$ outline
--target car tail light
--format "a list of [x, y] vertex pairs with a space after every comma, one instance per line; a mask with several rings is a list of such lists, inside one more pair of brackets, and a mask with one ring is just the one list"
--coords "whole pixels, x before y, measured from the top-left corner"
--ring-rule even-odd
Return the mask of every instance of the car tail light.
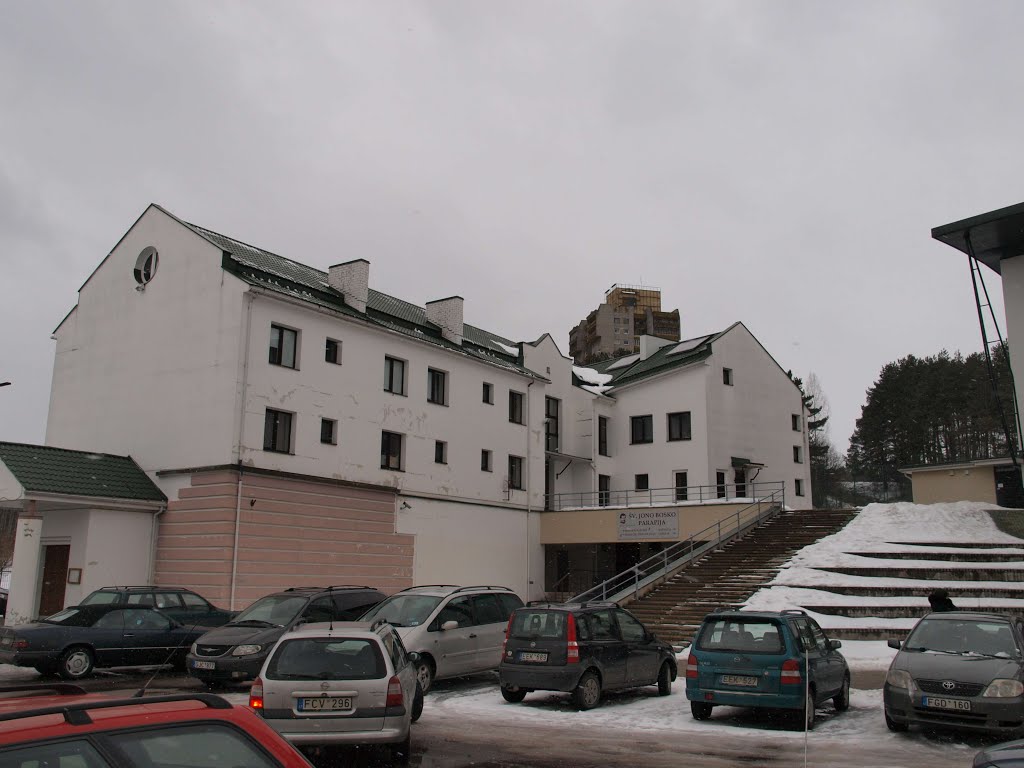
[[799, 661], [795, 659], [789, 659], [784, 662], [781, 669], [780, 682], [783, 684], [800, 684], [802, 681]]
[[386, 701], [386, 708], [401, 707], [404, 705], [404, 699], [402, 686], [398, 676], [393, 676], [389, 679]]
[[506, 628], [505, 634], [502, 647], [502, 655], [504, 656], [506, 651], [508, 639], [509, 639], [513, 618], [514, 617], [510, 615]]
[[250, 708], [257, 711], [262, 711], [264, 707], [264, 692], [262, 679], [257, 677], [253, 683], [250, 691], [249, 704]]
[[29, 647], [29, 641], [25, 639], [19, 639], [14, 643], [16, 650], [22, 650]]
[[691, 652], [688, 657], [686, 668], [686, 679], [694, 679], [698, 678], [698, 658]]
[[577, 641], [576, 626], [574, 615], [569, 612], [567, 626], [567, 654], [566, 663], [578, 663], [580, 659], [579, 656], [579, 649]]

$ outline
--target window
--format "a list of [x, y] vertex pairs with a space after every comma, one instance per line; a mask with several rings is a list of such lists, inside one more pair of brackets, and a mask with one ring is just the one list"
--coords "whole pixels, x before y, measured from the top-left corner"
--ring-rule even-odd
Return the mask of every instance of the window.
[[381, 455], [381, 469], [402, 470], [402, 447], [403, 437], [401, 434], [384, 431], [382, 432]]
[[674, 495], [675, 501], [688, 501], [688, 473], [685, 471], [678, 471], [674, 473], [674, 482], [675, 490]]
[[485, 449], [481, 451], [481, 470], [484, 471], [489, 472], [493, 471], [492, 466], [492, 451]]
[[608, 443], [608, 418], [603, 416], [598, 416], [598, 454], [604, 456], [609, 456]]
[[292, 444], [292, 428], [293, 414], [267, 408], [265, 417], [264, 450], [273, 452], [290, 453]]
[[668, 441], [679, 441], [691, 439], [691, 416], [690, 412], [677, 412], [668, 414]]
[[723, 384], [729, 386], [733, 386], [734, 382], [733, 377], [733, 370], [730, 368], [723, 368]]
[[557, 398], [545, 397], [545, 450], [550, 451], [559, 451], [559, 408], [560, 402]]
[[447, 376], [446, 372], [434, 369], [428, 369], [428, 402], [443, 405], [447, 405]]
[[325, 361], [334, 364], [341, 364], [341, 342], [330, 338], [326, 339], [325, 352]]
[[640, 491], [645, 491], [649, 490], [649, 478], [648, 474], [635, 474], [635, 490]]
[[621, 637], [626, 643], [643, 643], [647, 637], [647, 633], [643, 626], [634, 618], [629, 614], [621, 610], [616, 610], [615, 613], [618, 623]]
[[494, 404], [493, 395], [493, 385], [487, 382], [483, 382], [482, 389], [482, 402], [488, 404]]
[[631, 417], [631, 444], [649, 443], [653, 442], [653, 415], [646, 415], [644, 416], [635, 416]]
[[452, 598], [441, 610], [436, 621], [436, 625], [438, 629], [444, 624], [449, 621], [456, 621], [459, 627], [467, 627], [475, 625], [472, 608], [472, 598], [468, 596]]
[[508, 461], [508, 486], [510, 490], [523, 490], [523, 458], [515, 456], [509, 456]]
[[804, 488], [802, 479], [795, 479], [795, 492], [797, 496], [804, 496]]
[[792, 426], [792, 430], [798, 432], [802, 431], [802, 427], [801, 423], [802, 419], [800, 415], [796, 414], [792, 414], [791, 418]]
[[716, 474], [716, 492], [718, 498], [724, 498], [727, 496], [726, 477], [726, 473], [722, 471], [718, 471]]
[[297, 331], [272, 324], [271, 329], [269, 353], [269, 363], [290, 368], [296, 368]]
[[384, 390], [391, 393], [401, 395], [405, 395], [405, 361], [385, 356], [385, 373]]
[[443, 441], [435, 441], [435, 463], [442, 464], [447, 464], [447, 443]]
[[598, 475], [598, 500], [599, 506], [609, 506], [610, 502], [610, 476], [606, 475]]
[[793, 461], [796, 463], [803, 463], [802, 452], [802, 446], [793, 446]]
[[321, 443], [326, 444], [337, 444], [337, 436], [336, 432], [337, 424], [336, 420], [326, 419], [321, 419]]
[[509, 393], [509, 421], [513, 423], [524, 424], [524, 414], [523, 405], [524, 397], [522, 393], [511, 391]]
[[[127, 759], [116, 763], [143, 766], [172, 765], [212, 768], [219, 766], [246, 766], [250, 768], [271, 768], [280, 764], [249, 735], [229, 723], [214, 722], [199, 724], [163, 724], [159, 727], [109, 732], [102, 737], [104, 741], [109, 740], [116, 750], [115, 755], [124, 754]], [[33, 754], [33, 762], [42, 765], [41, 754]], [[78, 760], [63, 762], [60, 765], [82, 765]], [[5, 754], [5, 763], [10, 755]]]

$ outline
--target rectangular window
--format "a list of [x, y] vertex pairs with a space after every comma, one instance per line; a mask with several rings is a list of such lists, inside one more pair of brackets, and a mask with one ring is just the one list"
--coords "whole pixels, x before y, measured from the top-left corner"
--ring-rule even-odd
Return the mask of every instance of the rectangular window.
[[269, 364], [296, 369], [297, 331], [276, 325], [271, 325], [269, 353]]
[[293, 414], [267, 408], [265, 416], [264, 450], [289, 454], [291, 450]]
[[482, 402], [488, 404], [493, 404], [493, 385], [487, 382], [483, 382], [482, 391]]
[[604, 456], [609, 456], [608, 441], [608, 418], [603, 416], [598, 416], [598, 454]]
[[523, 410], [524, 397], [522, 393], [511, 391], [509, 393], [509, 421], [513, 423], [520, 424], [524, 424], [524, 408]]
[[337, 421], [325, 418], [321, 420], [321, 443], [328, 444], [336, 444], [337, 440]]
[[447, 405], [447, 373], [434, 369], [428, 369], [428, 402], [434, 403], [442, 405]]
[[668, 441], [682, 441], [691, 439], [691, 412], [677, 412], [668, 414]]
[[610, 476], [606, 475], [598, 475], [598, 500], [599, 506], [609, 506], [610, 502]]
[[635, 490], [640, 491], [645, 491], [649, 490], [649, 478], [648, 474], [635, 474]]
[[649, 443], [653, 442], [653, 415], [631, 416], [631, 444]]
[[686, 471], [678, 471], [674, 473], [674, 482], [675, 490], [674, 495], [675, 501], [688, 501], [688, 475]]
[[447, 443], [443, 441], [435, 441], [435, 463], [442, 464], [447, 464]]
[[799, 432], [803, 429], [801, 423], [802, 419], [800, 415], [796, 414], [791, 414], [792, 430], [794, 431]]
[[802, 454], [802, 446], [793, 446], [793, 461], [796, 463], [803, 463]]
[[557, 398], [545, 397], [545, 450], [556, 452], [559, 450], [559, 410], [560, 402]]
[[804, 496], [804, 492], [803, 481], [802, 479], [795, 479], [795, 492], [797, 496]]
[[733, 378], [733, 370], [730, 368], [723, 368], [723, 384], [729, 386], [733, 386], [734, 383]]
[[492, 451], [485, 449], [481, 451], [481, 470], [487, 472], [493, 471], [492, 466]]
[[327, 337], [325, 345], [325, 361], [334, 364], [341, 364], [341, 342]]
[[508, 461], [508, 481], [509, 489], [518, 490], [523, 489], [523, 458], [515, 456], [509, 456]]
[[384, 390], [391, 393], [401, 395], [405, 395], [405, 361], [385, 356], [385, 373]]
[[381, 456], [381, 469], [402, 470], [403, 449], [403, 435], [386, 431], [382, 431]]
[[716, 474], [716, 490], [718, 498], [724, 498], [727, 496], [726, 477], [726, 473], [722, 471], [718, 471]]

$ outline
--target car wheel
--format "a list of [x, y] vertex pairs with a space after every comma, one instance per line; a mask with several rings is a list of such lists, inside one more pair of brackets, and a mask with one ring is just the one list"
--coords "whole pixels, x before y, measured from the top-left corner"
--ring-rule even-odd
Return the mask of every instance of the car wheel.
[[696, 720], [701, 721], [710, 719], [713, 707], [713, 705], [708, 703], [695, 701], [690, 703], [692, 717]]
[[592, 709], [600, 704], [602, 692], [600, 680], [597, 675], [593, 670], [588, 670], [580, 679], [573, 693], [574, 702], [579, 710], [587, 710]]
[[848, 674], [845, 674], [842, 686], [839, 692], [833, 699], [833, 703], [836, 710], [840, 712], [848, 711], [850, 704], [850, 678]]
[[94, 669], [94, 658], [91, 650], [83, 646], [76, 646], [66, 650], [62, 655], [59, 662], [59, 673], [62, 678], [70, 680], [75, 680], [87, 677]]
[[794, 721], [798, 730], [812, 731], [814, 727], [815, 709], [815, 704], [814, 689], [807, 690], [803, 709], [794, 711]]
[[658, 692], [660, 696], [667, 696], [671, 694], [672, 677], [670, 664], [667, 661], [662, 664], [657, 678]]
[[419, 720], [422, 713], [424, 704], [424, 695], [421, 687], [417, 681], [411, 712], [411, 721], [415, 722]]
[[411, 756], [411, 733], [401, 742], [391, 745], [390, 750], [391, 760], [392, 764], [405, 765], [409, 763]]
[[895, 721], [890, 718], [887, 712], [885, 714], [885, 722], [888, 729], [893, 732], [906, 732], [910, 729], [908, 724]]
[[416, 673], [417, 681], [423, 693], [425, 694], [430, 691], [435, 674], [435, 670], [432, 660], [425, 656], [419, 663], [416, 668]]
[[512, 703], [518, 703], [524, 700], [527, 692], [523, 689], [520, 688], [516, 689], [508, 688], [510, 687], [501, 686], [501, 694], [506, 701]]

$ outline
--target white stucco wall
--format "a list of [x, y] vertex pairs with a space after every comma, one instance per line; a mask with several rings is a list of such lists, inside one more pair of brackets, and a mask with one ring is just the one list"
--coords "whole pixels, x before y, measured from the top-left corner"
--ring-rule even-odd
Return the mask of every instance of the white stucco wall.
[[[80, 590], [82, 596], [102, 586], [119, 585], [145, 585], [150, 583], [150, 568], [153, 514], [146, 512], [103, 510], [94, 509], [90, 513], [88, 537], [81, 566], [70, 565], [83, 568], [82, 584]], [[124, 546], [126, 541], [132, 542], [131, 546]]]
[[[1024, 361], [1024, 256], [1018, 256], [1000, 261], [1006, 321], [1006, 337], [1010, 350], [1010, 361]], [[1024, 403], [1024, 374], [1019, 365], [1013, 364], [1017, 403]]]
[[0, 461], [0, 507], [6, 501], [12, 501], [20, 499], [23, 495], [24, 491], [23, 487], [4, 464]]

